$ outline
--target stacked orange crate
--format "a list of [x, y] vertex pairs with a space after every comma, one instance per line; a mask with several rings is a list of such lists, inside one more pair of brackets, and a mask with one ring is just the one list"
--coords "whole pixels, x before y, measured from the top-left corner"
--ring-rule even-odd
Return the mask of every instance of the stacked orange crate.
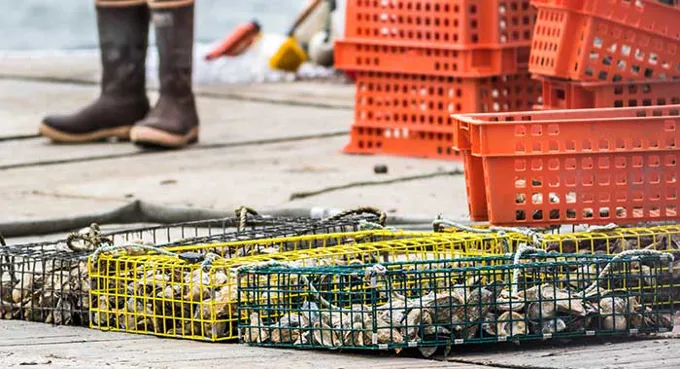
[[459, 156], [453, 149], [453, 123], [451, 115], [455, 113], [516, 111], [529, 109], [540, 100], [540, 83], [531, 79], [528, 69], [528, 63], [535, 12], [528, 0], [347, 0], [345, 38], [335, 43], [335, 65], [337, 69], [351, 71], [356, 77], [355, 117], [350, 140], [344, 152], [360, 154], [383, 154], [446, 159], [454, 159]]
[[543, 92], [542, 109], [571, 109], [645, 106], [675, 104], [680, 103], [680, 9], [676, 1], [644, 0], [532, 0], [532, 4], [537, 7], [538, 13], [530, 57], [530, 70], [542, 84]]

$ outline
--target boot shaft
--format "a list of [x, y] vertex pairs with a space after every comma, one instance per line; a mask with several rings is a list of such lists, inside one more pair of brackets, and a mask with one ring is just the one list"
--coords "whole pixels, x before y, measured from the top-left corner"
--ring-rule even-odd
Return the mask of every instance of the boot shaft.
[[114, 96], [134, 96], [145, 95], [145, 65], [148, 46], [148, 40], [150, 13], [145, 1], [129, 1], [101, 0], [96, 3], [96, 10], [102, 68], [102, 94]]
[[152, 13], [151, 18], [155, 28], [156, 40], [159, 59], [159, 70], [160, 90], [161, 94], [178, 97], [188, 97], [192, 95], [192, 75], [194, 32], [194, 5], [193, 0], [177, 0], [166, 1], [152, 0], [149, 4]]

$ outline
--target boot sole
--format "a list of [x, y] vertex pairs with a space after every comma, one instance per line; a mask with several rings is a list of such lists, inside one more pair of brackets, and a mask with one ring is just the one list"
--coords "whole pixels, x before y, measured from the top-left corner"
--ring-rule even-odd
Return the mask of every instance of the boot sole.
[[131, 130], [130, 135], [131, 140], [135, 145], [146, 148], [169, 148], [173, 149], [177, 148], [181, 148], [198, 142], [198, 127], [194, 127], [186, 135], [176, 135], [162, 130], [143, 126], [135, 127]]
[[115, 138], [127, 141], [130, 137], [130, 132], [133, 126], [126, 126], [109, 129], [100, 130], [88, 133], [80, 134], [69, 133], [55, 129], [43, 123], [42, 123], [39, 129], [39, 133], [55, 142], [74, 143], [79, 143], [103, 141], [110, 138]]

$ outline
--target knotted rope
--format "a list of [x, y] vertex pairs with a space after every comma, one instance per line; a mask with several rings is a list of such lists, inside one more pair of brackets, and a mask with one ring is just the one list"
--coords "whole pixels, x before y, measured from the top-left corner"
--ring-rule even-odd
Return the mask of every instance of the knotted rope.
[[321, 220], [320, 223], [324, 223], [336, 221], [344, 218], [351, 215], [357, 215], [366, 213], [371, 214], [378, 216], [378, 222], [381, 226], [385, 226], [386, 221], [387, 217], [386, 213], [379, 209], [372, 207], [360, 207], [353, 209], [349, 209]]

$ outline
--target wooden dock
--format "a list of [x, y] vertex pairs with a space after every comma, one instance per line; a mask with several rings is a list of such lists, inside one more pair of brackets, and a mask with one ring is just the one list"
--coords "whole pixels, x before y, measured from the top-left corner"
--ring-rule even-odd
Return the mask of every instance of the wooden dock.
[[[304, 208], [348, 208], [359, 205], [379, 206], [393, 215], [433, 217], [440, 213], [463, 220], [467, 217], [464, 177], [454, 173], [462, 168], [461, 163], [393, 157], [353, 156], [341, 154], [352, 119], [353, 86], [305, 83], [236, 86], [197, 86], [198, 103], [203, 124], [200, 145], [187, 150], [171, 152], [144, 152], [127, 143], [72, 145], [53, 145], [36, 135], [40, 119], [47, 112], [67, 112], [83, 105], [97, 94], [98, 62], [90, 57], [48, 60], [0, 59], [0, 183], [1, 223], [39, 220], [89, 214], [113, 209], [138, 199], [162, 205], [225, 210], [229, 211], [243, 204], [259, 209]], [[635, 341], [601, 341], [496, 347], [491, 348], [459, 348], [450, 357], [428, 360], [405, 356], [263, 349], [234, 344], [212, 344], [101, 332], [87, 329], [0, 320], [0, 367], [52, 368], [194, 368], [345, 368], [369, 369], [408, 368], [549, 368], [553, 369], [680, 368], [680, 341], [671, 335]], [[384, 163], [390, 169], [386, 175], [375, 175], [373, 166]], [[31, 236], [8, 241], [15, 242], [38, 239]]]

